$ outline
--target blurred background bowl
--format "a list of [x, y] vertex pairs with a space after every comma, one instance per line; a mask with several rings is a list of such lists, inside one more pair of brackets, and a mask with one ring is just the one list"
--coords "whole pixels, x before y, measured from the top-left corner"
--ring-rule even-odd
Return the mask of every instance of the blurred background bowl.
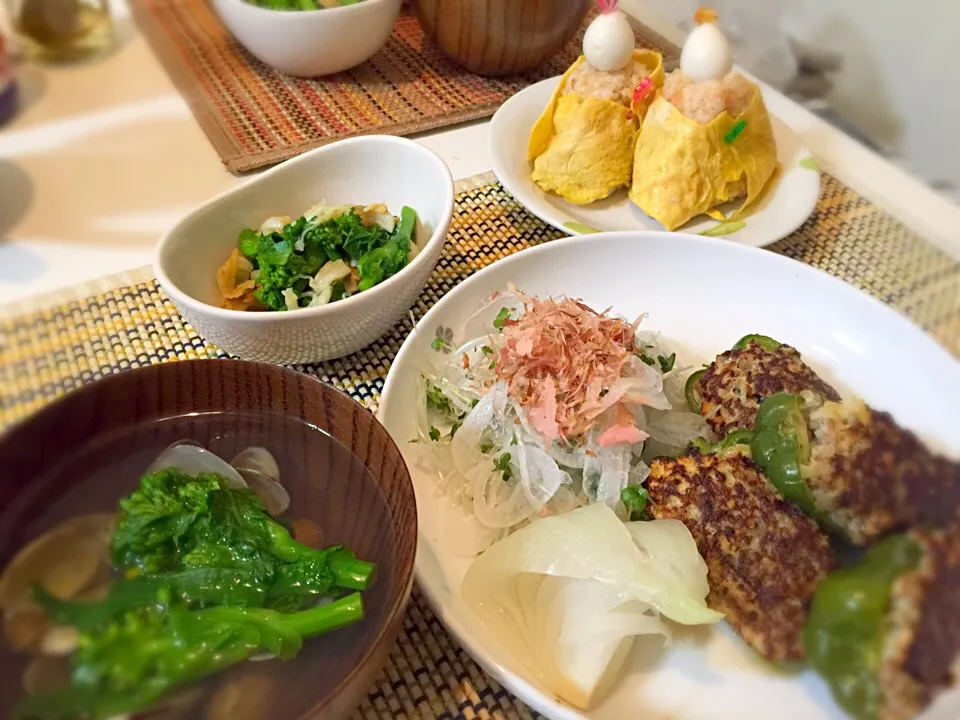
[[389, 38], [400, 9], [401, 0], [367, 0], [346, 6], [304, 11], [280, 11], [260, 7], [243, 0], [211, 0], [222, 21], [241, 45], [264, 63], [290, 75], [301, 77], [316, 77], [341, 72], [363, 63], [379, 51]]
[[558, 52], [575, 35], [591, 5], [592, 0], [410, 0], [425, 31], [451, 59], [473, 72], [488, 76], [503, 76], [527, 71], [538, 67]]
[[[416, 503], [409, 473], [397, 446], [373, 415], [343, 393], [306, 375], [271, 365], [228, 360], [177, 361], [123, 372], [86, 385], [50, 405], [0, 438], [0, 568], [5, 567], [20, 548], [65, 520], [87, 514], [117, 511], [117, 499], [131, 492], [153, 459], [166, 447], [182, 438], [196, 441], [228, 460], [245, 446], [264, 446], [277, 457], [281, 481], [292, 499], [286, 518], [315, 525], [322, 546], [344, 543], [361, 558], [377, 564], [377, 582], [364, 593], [365, 617], [359, 624], [308, 640], [294, 660], [243, 663], [202, 684], [181, 717], [215, 720], [291, 720], [309, 717], [346, 718], [371, 688], [396, 639], [411, 591], [417, 538]], [[11, 717], [31, 655], [12, 652], [5, 637], [0, 640], [0, 717]]]
[[[385, 334], [414, 303], [439, 259], [453, 212], [454, 188], [450, 170], [436, 154], [410, 139], [376, 134], [343, 140], [310, 151], [286, 162], [213, 199], [189, 213], [159, 241], [154, 267], [159, 283], [181, 313], [204, 338], [231, 354], [247, 360], [294, 364], [326, 360], [352, 353]], [[269, 217], [286, 215], [295, 218], [320, 201], [330, 205], [385, 203], [395, 216], [405, 204], [415, 210], [419, 220], [416, 239], [419, 253], [398, 273], [366, 291], [323, 306], [280, 312], [250, 312], [222, 309], [215, 273], [237, 245], [240, 230], [259, 227]]]

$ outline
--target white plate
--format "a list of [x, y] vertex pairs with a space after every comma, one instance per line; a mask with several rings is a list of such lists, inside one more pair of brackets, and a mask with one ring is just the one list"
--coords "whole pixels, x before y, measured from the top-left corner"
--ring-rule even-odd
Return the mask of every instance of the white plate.
[[[458, 592], [469, 560], [454, 555], [444, 537], [444, 519], [450, 517], [448, 505], [414, 447], [417, 373], [442, 361], [430, 343], [446, 328], [458, 329], [490, 293], [512, 282], [528, 294], [577, 296], [595, 308], [609, 307], [628, 317], [649, 312], [643, 328], [660, 330], [677, 343], [681, 360], [692, 363], [707, 361], [749, 332], [765, 333], [798, 348], [809, 363], [842, 391], [854, 391], [875, 407], [891, 411], [900, 423], [914, 430], [940, 450], [960, 448], [960, 425], [954, 419], [960, 403], [960, 366], [943, 348], [895, 311], [837, 279], [781, 256], [710, 238], [647, 232], [606, 234], [563, 239], [506, 257], [463, 282], [436, 304], [407, 339], [392, 366], [382, 396], [379, 417], [403, 450], [415, 484], [421, 533], [416, 564], [418, 582], [444, 624], [480, 664], [519, 697], [550, 718], [706, 720], [839, 720], [846, 717], [832, 701], [825, 684], [809, 671], [793, 677], [772, 672], [724, 625], [686, 634], [669, 652], [644, 655], [638, 648], [611, 696], [587, 714], [558, 703], [483, 631]], [[954, 720], [960, 716], [960, 693], [953, 693], [932, 709], [923, 720]]]
[[[560, 77], [554, 77], [528, 87], [512, 97], [497, 110], [489, 129], [489, 152], [494, 173], [507, 190], [525, 207], [544, 221], [570, 234], [579, 234], [594, 231], [654, 230], [664, 232], [662, 225], [648, 216], [629, 200], [624, 189], [604, 200], [580, 206], [569, 203], [558, 196], [544, 192], [530, 178], [531, 167], [527, 160], [527, 150], [530, 131], [549, 101]], [[678, 230], [687, 233], [713, 232], [741, 244], [760, 247], [773, 243], [796, 230], [814, 212], [820, 193], [820, 174], [810, 153], [796, 133], [776, 117], [771, 117], [782, 173], [776, 187], [742, 218], [734, 223], [721, 223], [704, 215], [695, 218]], [[731, 208], [720, 207], [728, 215]]]

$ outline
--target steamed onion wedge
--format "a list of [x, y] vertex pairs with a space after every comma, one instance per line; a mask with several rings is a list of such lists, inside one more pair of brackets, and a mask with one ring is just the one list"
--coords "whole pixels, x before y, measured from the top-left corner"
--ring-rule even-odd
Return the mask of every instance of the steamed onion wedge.
[[539, 519], [490, 547], [469, 567], [462, 585], [462, 596], [479, 618], [485, 630], [557, 696], [584, 710], [592, 706], [615, 681], [637, 635], [669, 633], [660, 615], [685, 625], [714, 624], [724, 616], [706, 607], [707, 569], [688, 530], [679, 521], [667, 520], [623, 524], [606, 504], [592, 504], [561, 515]]

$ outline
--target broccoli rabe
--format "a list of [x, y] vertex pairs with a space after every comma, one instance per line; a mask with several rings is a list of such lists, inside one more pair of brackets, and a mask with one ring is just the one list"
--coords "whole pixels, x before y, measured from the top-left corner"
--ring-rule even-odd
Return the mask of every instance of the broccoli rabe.
[[[394, 230], [390, 232], [378, 225], [366, 226], [355, 209], [320, 222], [314, 217], [301, 217], [284, 226], [280, 232], [262, 234], [248, 228], [241, 232], [238, 243], [241, 252], [254, 263], [256, 274], [254, 295], [258, 302], [270, 310], [287, 310], [288, 304], [283, 292], [293, 290], [299, 307], [306, 307], [313, 298], [310, 281], [328, 261], [345, 260], [355, 266], [359, 277], [356, 287], [357, 292], [366, 290], [399, 271], [408, 263], [412, 243], [415, 239], [416, 215], [412, 209], [404, 207]], [[345, 285], [338, 288], [337, 298], [346, 295]]]
[[72, 671], [69, 685], [63, 690], [29, 696], [20, 703], [13, 716], [19, 720], [64, 720], [81, 717], [97, 720], [138, 712], [149, 708], [165, 694], [185, 684], [197, 681], [264, 651], [285, 659], [295, 656], [304, 639], [357, 622], [363, 618], [364, 612], [361, 594], [354, 593], [328, 604], [289, 614], [262, 608], [226, 607], [192, 610], [176, 599], [169, 589], [160, 588], [144, 606], [121, 613], [95, 631], [81, 631], [78, 648], [71, 659]]
[[[338, 546], [318, 551], [295, 541], [287, 529], [268, 514], [259, 498], [251, 491], [230, 489], [222, 477], [215, 475], [187, 476], [173, 468], [143, 476], [138, 489], [120, 503], [120, 514], [111, 549], [117, 566], [126, 571], [127, 583], [150, 582], [168, 585], [185, 601], [204, 606], [221, 604], [298, 609], [308, 600], [336, 588], [365, 589], [372, 579], [373, 565], [356, 559], [350, 551]], [[116, 582], [114, 590], [121, 598], [142, 593]]]

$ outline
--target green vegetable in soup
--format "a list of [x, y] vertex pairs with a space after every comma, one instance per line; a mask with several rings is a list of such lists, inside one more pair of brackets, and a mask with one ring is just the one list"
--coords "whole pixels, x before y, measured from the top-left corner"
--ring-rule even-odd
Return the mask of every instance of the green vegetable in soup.
[[18, 720], [64, 720], [81, 717], [97, 720], [145, 711], [168, 693], [182, 686], [202, 679], [265, 651], [287, 660], [296, 655], [305, 639], [360, 621], [365, 613], [360, 593], [354, 593], [328, 604], [289, 614], [262, 608], [226, 607], [192, 610], [177, 600], [169, 589], [160, 589], [147, 604], [116, 616], [109, 624], [94, 631], [81, 632], [78, 648], [72, 658], [72, 672], [69, 685], [63, 690], [29, 696], [20, 703], [13, 716]]
[[[121, 513], [111, 547], [116, 564], [127, 572], [128, 582], [150, 582], [168, 585], [185, 601], [200, 606], [221, 605], [263, 606], [292, 610], [335, 588], [365, 589], [371, 581], [374, 567], [340, 546], [318, 550], [294, 541], [287, 529], [268, 514], [259, 498], [251, 491], [230, 489], [222, 477], [215, 475], [187, 476], [175, 469], [167, 469], [142, 477], [140, 487], [120, 503]], [[114, 592], [134, 596], [139, 592], [117, 583]]]

